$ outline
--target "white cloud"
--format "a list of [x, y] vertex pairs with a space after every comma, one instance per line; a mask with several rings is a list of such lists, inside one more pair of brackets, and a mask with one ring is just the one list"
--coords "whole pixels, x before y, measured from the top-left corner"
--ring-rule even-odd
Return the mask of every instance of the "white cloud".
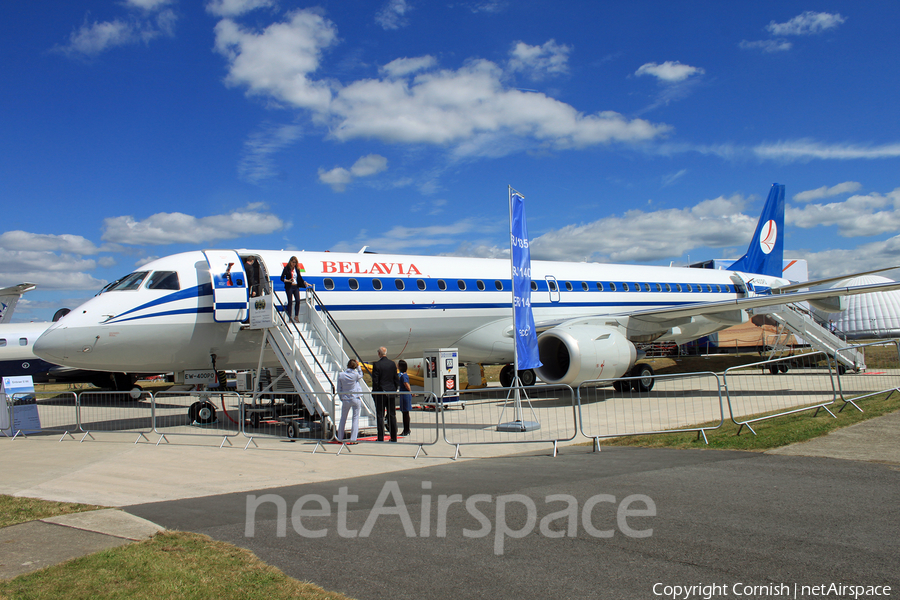
[[583, 147], [603, 143], [644, 141], [665, 134], [670, 128], [640, 119], [629, 120], [617, 113], [609, 111], [586, 115], [563, 103], [541, 94], [505, 88], [501, 82], [504, 74], [495, 63], [478, 59], [455, 71], [447, 70], [419, 75], [411, 82], [403, 80], [364, 80], [355, 82], [340, 90], [330, 109], [338, 122], [332, 133], [337, 139], [374, 138], [389, 142], [422, 143], [442, 145], [461, 144], [483, 134], [531, 138], [555, 148]]
[[871, 236], [900, 231], [900, 187], [887, 194], [871, 193], [867, 195], [854, 195], [844, 201], [825, 204], [808, 204], [800, 208], [786, 207], [786, 224], [803, 228], [811, 228], [821, 226], [837, 226], [839, 234], [844, 237]]
[[68, 42], [64, 45], [57, 45], [53, 50], [71, 57], [94, 57], [109, 49], [119, 46], [146, 43], [162, 35], [173, 36], [177, 17], [172, 9], [164, 9], [170, 0], [127, 0], [124, 6], [139, 11], [126, 19], [118, 18], [108, 21], [89, 23], [86, 19], [84, 24], [70, 34]]
[[352, 242], [341, 242], [332, 250], [341, 251], [354, 251], [366, 244], [371, 250], [381, 253], [402, 253], [410, 251], [420, 251], [424, 248], [433, 248], [452, 245], [459, 245], [462, 239], [473, 234], [490, 232], [495, 233], [493, 225], [486, 225], [478, 219], [465, 219], [452, 223], [443, 223], [431, 226], [417, 227], [398, 225], [378, 237], [369, 237], [368, 232], [364, 231]]
[[309, 76], [318, 69], [322, 51], [334, 43], [337, 38], [336, 29], [332, 23], [313, 10], [295, 10], [289, 14], [286, 22], [272, 24], [259, 33], [247, 30], [229, 19], [222, 20], [215, 26], [215, 49], [229, 61], [229, 70], [226, 82], [232, 86], [245, 85], [249, 94], [268, 95], [297, 107], [318, 111], [327, 110], [332, 96], [328, 83], [310, 80]]
[[[610, 110], [586, 115], [569, 105], [539, 93], [510, 89], [504, 83], [508, 75], [495, 63], [485, 60], [472, 60], [459, 69], [421, 72], [434, 66], [431, 57], [392, 60], [385, 69], [387, 79], [364, 79], [343, 86], [333, 81], [316, 80], [311, 76], [318, 70], [322, 52], [337, 41], [336, 26], [313, 10], [296, 10], [286, 20], [254, 33], [227, 19], [216, 25], [216, 49], [229, 61], [228, 84], [246, 86], [249, 94], [267, 95], [297, 108], [310, 110], [314, 120], [328, 126], [332, 136], [342, 141], [367, 137], [393, 143], [418, 143], [451, 146], [456, 154], [477, 153], [488, 147], [505, 155], [536, 143], [556, 150], [616, 142], [642, 142], [665, 135], [671, 127], [639, 119], [629, 119]], [[488, 143], [499, 138], [503, 145]]]
[[831, 187], [825, 186], [812, 190], [804, 191], [794, 195], [793, 200], [800, 202], [807, 202], [819, 199], [857, 191], [862, 187], [860, 183], [847, 181]]
[[10, 252], [17, 251], [38, 251], [61, 252], [84, 255], [95, 255], [99, 250], [92, 242], [81, 236], [68, 234], [59, 235], [43, 234], [36, 234], [17, 230], [0, 233], [0, 248]]
[[412, 58], [398, 58], [381, 67], [380, 71], [389, 77], [394, 78], [404, 77], [417, 72], [432, 69], [437, 63], [436, 59], [429, 55]]
[[[851, 249], [834, 249], [817, 252], [798, 252], [793, 255], [799, 258], [805, 258], [808, 262], [810, 277], [812, 279], [840, 276], [846, 274], [867, 271], [878, 268], [900, 265], [900, 236], [895, 236], [885, 240], [861, 245]], [[896, 280], [900, 279], [900, 274], [893, 272], [879, 274]]]
[[900, 144], [890, 144], [878, 146], [861, 146], [850, 144], [825, 144], [810, 139], [760, 144], [751, 150], [760, 158], [786, 161], [799, 160], [824, 159], [838, 160], [892, 158], [900, 157]]
[[334, 191], [339, 192], [343, 192], [352, 181], [357, 178], [371, 176], [386, 170], [388, 161], [385, 157], [375, 154], [360, 157], [349, 170], [342, 167], [336, 167], [328, 171], [320, 168], [318, 172], [319, 178], [321, 182], [331, 186]]
[[681, 82], [695, 75], [702, 75], [706, 71], [702, 68], [683, 64], [678, 61], [666, 61], [665, 63], [659, 64], [653, 62], [642, 65], [635, 73], [636, 76], [651, 75], [657, 77], [660, 82], [668, 84]]
[[821, 33], [827, 30], [835, 28], [845, 22], [846, 18], [839, 14], [833, 14], [821, 12], [806, 11], [784, 23], [777, 23], [773, 21], [765, 28], [773, 35], [779, 36], [792, 35], [811, 35]]
[[513, 72], [523, 72], [533, 79], [538, 80], [548, 75], [564, 74], [568, 72], [568, 57], [572, 50], [570, 46], [557, 44], [555, 40], [551, 39], [540, 46], [533, 46], [520, 41], [515, 42], [511, 50], [508, 65], [509, 70]]
[[275, 0], [212, 0], [206, 4], [206, 11], [218, 17], [236, 17], [260, 8], [275, 7]]
[[739, 47], [743, 49], [758, 49], [767, 53], [772, 53], [786, 51], [790, 50], [792, 47], [792, 43], [785, 40], [769, 40], [749, 41], [743, 40], [739, 43]]
[[411, 8], [405, 0], [388, 0], [382, 8], [378, 12], [375, 18], [376, 22], [386, 30], [395, 30], [404, 27], [409, 23], [406, 14]]
[[[651, 212], [631, 210], [620, 216], [607, 217], [585, 225], [572, 225], [545, 233], [533, 239], [531, 244], [532, 258], [550, 260], [595, 260], [625, 263], [654, 261], [679, 256], [698, 247], [719, 248], [745, 245], [752, 234], [757, 218], [741, 213], [746, 201], [740, 194], [701, 201], [693, 207], [681, 209], [668, 209]], [[664, 235], [652, 235], [648, 232], [665, 232]]]
[[244, 153], [238, 165], [238, 173], [241, 179], [257, 184], [265, 180], [273, 178], [277, 175], [277, 170], [271, 155], [289, 146], [302, 135], [302, 128], [296, 125], [278, 125], [276, 126], [268, 126], [250, 135], [249, 139], [244, 143]]
[[261, 205], [256, 204], [225, 215], [214, 215], [200, 218], [182, 213], [158, 213], [138, 222], [131, 216], [112, 217], [104, 219], [102, 240], [132, 245], [157, 245], [177, 243], [188, 243], [195, 244], [227, 239], [233, 239], [248, 235], [268, 234], [285, 228], [289, 225], [276, 215], [260, 211]]

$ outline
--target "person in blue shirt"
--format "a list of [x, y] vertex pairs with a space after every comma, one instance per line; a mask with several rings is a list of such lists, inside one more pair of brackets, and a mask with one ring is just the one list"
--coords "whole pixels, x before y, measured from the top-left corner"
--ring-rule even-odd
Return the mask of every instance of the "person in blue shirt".
[[398, 361], [398, 366], [400, 382], [399, 390], [400, 390], [400, 398], [399, 407], [402, 414], [403, 430], [400, 434], [402, 436], [407, 436], [411, 435], [410, 424], [410, 411], [412, 410], [411, 393], [411, 389], [407, 372], [408, 367], [406, 361], [402, 359]]

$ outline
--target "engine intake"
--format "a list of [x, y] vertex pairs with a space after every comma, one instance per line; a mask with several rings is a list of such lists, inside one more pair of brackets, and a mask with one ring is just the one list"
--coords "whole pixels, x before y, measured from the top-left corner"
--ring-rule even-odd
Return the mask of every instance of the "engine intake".
[[543, 366], [535, 370], [540, 378], [547, 383], [560, 383], [574, 386], [586, 381], [597, 379], [610, 379], [624, 376], [636, 361], [637, 353], [634, 345], [617, 330], [609, 327], [577, 325], [573, 326], [559, 326], [546, 331], [538, 337], [539, 356]]

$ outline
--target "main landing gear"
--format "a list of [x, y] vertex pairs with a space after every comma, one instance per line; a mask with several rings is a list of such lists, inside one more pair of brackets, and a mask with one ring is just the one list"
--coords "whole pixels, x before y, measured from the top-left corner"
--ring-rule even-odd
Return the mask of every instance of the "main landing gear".
[[[502, 388], [507, 388], [512, 387], [514, 367], [512, 364], [506, 364], [501, 370], [499, 377], [500, 384]], [[536, 375], [533, 369], [518, 370], [519, 378], [524, 386], [533, 386], [536, 382]]]
[[613, 386], [616, 391], [621, 392], [632, 391], [641, 393], [645, 393], [651, 391], [655, 382], [653, 368], [647, 364], [638, 364], [633, 367], [627, 376], [634, 379], [618, 380], [614, 381]]

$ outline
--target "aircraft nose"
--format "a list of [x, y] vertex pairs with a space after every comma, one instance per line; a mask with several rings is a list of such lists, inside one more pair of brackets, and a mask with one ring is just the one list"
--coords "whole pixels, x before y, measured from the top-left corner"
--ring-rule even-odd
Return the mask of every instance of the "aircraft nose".
[[58, 364], [65, 360], [68, 354], [66, 328], [53, 327], [44, 332], [35, 342], [33, 347], [33, 351], [35, 355], [49, 362]]

